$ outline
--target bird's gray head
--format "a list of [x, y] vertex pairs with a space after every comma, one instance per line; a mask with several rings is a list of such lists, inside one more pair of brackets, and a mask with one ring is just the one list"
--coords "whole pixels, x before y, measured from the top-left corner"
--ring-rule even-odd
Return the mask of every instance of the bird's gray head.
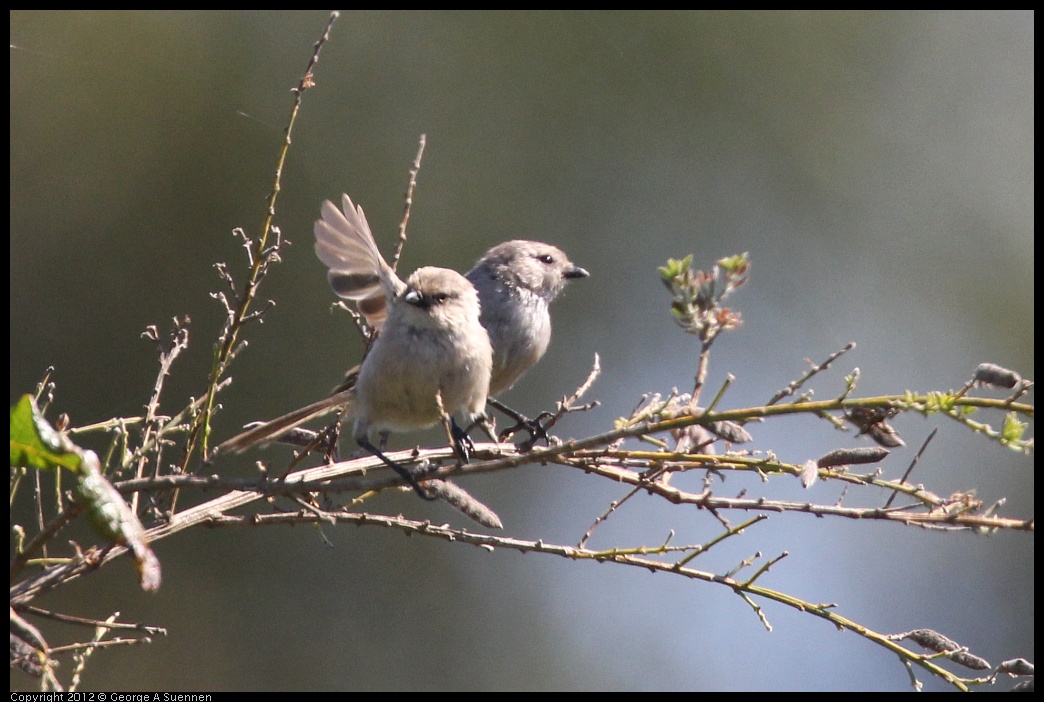
[[478, 274], [487, 274], [510, 288], [521, 288], [532, 292], [550, 302], [561, 293], [569, 279], [588, 277], [588, 271], [573, 264], [562, 250], [546, 243], [524, 240], [514, 240], [502, 243], [490, 249], [476, 264], [468, 276], [473, 281]]
[[399, 307], [414, 323], [418, 320], [428, 318], [434, 326], [451, 324], [478, 325], [479, 313], [478, 295], [470, 281], [460, 274], [449, 269], [434, 267], [423, 267], [415, 271], [406, 281], [406, 287], [399, 298]]

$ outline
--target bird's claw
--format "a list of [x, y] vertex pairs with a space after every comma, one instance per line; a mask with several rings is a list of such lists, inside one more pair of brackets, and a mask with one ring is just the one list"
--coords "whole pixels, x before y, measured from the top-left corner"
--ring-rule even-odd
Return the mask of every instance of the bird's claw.
[[542, 421], [552, 417], [552, 413], [544, 411], [533, 420], [522, 415], [518, 415], [516, 424], [501, 431], [499, 435], [500, 441], [505, 441], [520, 431], [525, 431], [529, 433], [529, 438], [518, 445], [521, 450], [527, 451], [533, 447], [539, 439], [550, 445], [550, 438]]
[[466, 431], [462, 429], [454, 421], [451, 425], [451, 432], [455, 451], [463, 464], [469, 463], [471, 457], [475, 451], [475, 447], [473, 442]]

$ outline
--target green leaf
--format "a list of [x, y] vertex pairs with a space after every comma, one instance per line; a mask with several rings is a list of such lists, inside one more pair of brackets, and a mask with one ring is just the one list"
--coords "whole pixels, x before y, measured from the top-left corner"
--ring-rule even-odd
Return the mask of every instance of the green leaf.
[[664, 282], [669, 285], [677, 278], [681, 276], [690, 268], [693, 256], [691, 254], [680, 260], [668, 259], [666, 266], [657, 268]]
[[750, 264], [749, 253], [744, 251], [744, 253], [731, 256], [720, 259], [717, 263], [725, 272], [732, 274], [741, 274], [745, 273]]
[[1010, 412], [1005, 417], [1003, 424], [1002, 433], [1003, 441], [1009, 444], [1013, 444], [1020, 441], [1028, 425], [1027, 423], [1021, 422], [1015, 412]]
[[136, 560], [141, 587], [147, 591], [157, 591], [161, 582], [161, 572], [159, 560], [148, 545], [145, 530], [135, 513], [112, 484], [102, 475], [98, 456], [92, 451], [85, 451], [77, 484], [78, 498], [86, 508], [88, 521], [97, 532], [110, 541], [127, 546]]
[[79, 471], [82, 458], [80, 450], [45, 420], [31, 396], [26, 393], [11, 409], [11, 427], [10, 446], [12, 467], [25, 467], [43, 470], [59, 467], [64, 467], [74, 472]]

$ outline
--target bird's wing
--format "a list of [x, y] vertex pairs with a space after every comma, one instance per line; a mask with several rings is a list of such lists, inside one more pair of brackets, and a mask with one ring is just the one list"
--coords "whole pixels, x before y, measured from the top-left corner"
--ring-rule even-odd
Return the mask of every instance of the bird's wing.
[[314, 231], [316, 239], [315, 248], [318, 258], [329, 268], [328, 279], [335, 293], [342, 298], [354, 301], [370, 326], [380, 329], [387, 315], [388, 300], [401, 294], [406, 286], [380, 254], [361, 207], [354, 205], [347, 195], [343, 195], [341, 210], [328, 200], [324, 202], [321, 210], [322, 218], [316, 221]]

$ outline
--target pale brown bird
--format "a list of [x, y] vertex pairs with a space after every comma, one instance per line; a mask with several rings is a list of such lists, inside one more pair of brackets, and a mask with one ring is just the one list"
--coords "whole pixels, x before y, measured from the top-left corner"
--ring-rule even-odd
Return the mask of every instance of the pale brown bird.
[[[449, 269], [423, 266], [403, 282], [379, 253], [361, 208], [357, 207], [344, 195], [342, 212], [329, 202], [322, 204], [323, 219], [316, 223], [317, 249], [325, 262], [333, 257], [344, 264], [340, 294], [360, 302], [360, 308], [381, 332], [359, 368], [354, 385], [308, 406], [250, 429], [218, 447], [218, 452], [239, 452], [258, 442], [271, 440], [314, 417], [342, 408], [354, 422], [353, 436], [355, 441], [405, 477], [422, 497], [430, 497], [408, 471], [386, 457], [373, 441], [389, 433], [430, 427], [440, 421], [439, 400], [447, 413], [461, 413], [469, 426], [484, 415], [492, 364], [492, 350], [487, 332], [481, 323], [478, 293], [465, 277]], [[454, 421], [454, 439], [462, 459], [467, 460], [467, 436]], [[332, 226], [339, 232], [337, 250], [322, 250], [323, 235]], [[379, 300], [381, 304], [369, 306], [367, 300]]]

